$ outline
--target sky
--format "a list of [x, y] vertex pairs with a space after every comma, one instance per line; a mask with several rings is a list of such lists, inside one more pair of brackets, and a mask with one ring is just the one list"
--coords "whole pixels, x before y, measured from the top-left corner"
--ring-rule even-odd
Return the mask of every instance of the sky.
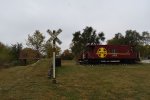
[[0, 0], [0, 42], [9, 45], [14, 44], [18, 42], [23, 44], [25, 47], [28, 36], [28, 34], [32, 35], [36, 29], [43, 33], [46, 37], [46, 39], [51, 38], [47, 32], [48, 29], [53, 30], [57, 30], [60, 28], [63, 30], [58, 37], [63, 43], [59, 46], [63, 49], [68, 49], [70, 44], [73, 37], [73, 33], [77, 31], [82, 31], [87, 26], [92, 26], [97, 32], [97, 33], [101, 32], [105, 33], [106, 40], [112, 38], [116, 33], [120, 32], [125, 35], [125, 31], [130, 29], [135, 30], [141, 33], [141, 32], [146, 31], [150, 32], [150, 0]]

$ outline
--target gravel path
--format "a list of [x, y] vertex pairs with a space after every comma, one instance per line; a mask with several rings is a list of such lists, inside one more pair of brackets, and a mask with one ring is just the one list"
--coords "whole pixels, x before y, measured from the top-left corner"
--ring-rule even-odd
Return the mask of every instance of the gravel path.
[[150, 63], [150, 60], [143, 60], [140, 62], [145, 63]]

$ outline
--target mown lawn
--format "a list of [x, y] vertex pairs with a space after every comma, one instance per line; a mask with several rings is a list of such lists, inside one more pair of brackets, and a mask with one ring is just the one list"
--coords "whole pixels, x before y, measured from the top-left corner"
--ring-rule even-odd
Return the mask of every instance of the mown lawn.
[[42, 60], [37, 63], [33, 65], [27, 66], [22, 66], [0, 70], [0, 100], [100, 100], [149, 100], [150, 98], [150, 64], [123, 65], [107, 65], [89, 66], [85, 66], [77, 65], [72, 61], [63, 61], [62, 65], [63, 66], [56, 69], [57, 84], [52, 84], [52, 80], [47, 77], [47, 72], [50, 65], [49, 60]]

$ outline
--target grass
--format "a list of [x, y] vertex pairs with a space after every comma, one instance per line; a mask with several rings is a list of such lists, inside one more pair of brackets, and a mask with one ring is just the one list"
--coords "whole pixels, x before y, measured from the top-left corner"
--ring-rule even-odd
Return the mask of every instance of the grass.
[[56, 69], [56, 74], [57, 84], [52, 84], [52, 80], [47, 77], [47, 72], [49, 68], [50, 65], [49, 60], [44, 60], [39, 61], [35, 64], [28, 66], [21, 66], [5, 69], [1, 69], [0, 72], [0, 99], [3, 100], [61, 100], [100, 100], [98, 99], [105, 100], [149, 100], [150, 96], [150, 64], [128, 65], [107, 65], [89, 66], [85, 66], [77, 65], [72, 61], [63, 61], [62, 65], [63, 66]]

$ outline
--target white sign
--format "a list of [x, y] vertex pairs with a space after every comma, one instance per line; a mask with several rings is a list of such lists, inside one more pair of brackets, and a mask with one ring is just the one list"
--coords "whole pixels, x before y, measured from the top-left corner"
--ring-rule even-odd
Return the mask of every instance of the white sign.
[[58, 44], [62, 44], [62, 41], [57, 38], [56, 37], [56, 41]]
[[55, 38], [55, 41], [59, 44], [61, 44], [63, 42], [56, 37], [63, 31], [60, 29], [56, 32], [55, 31], [53, 32], [49, 31], [51, 30], [46, 31], [51, 35], [51, 39], [50, 37], [49, 41], [53, 41]]

